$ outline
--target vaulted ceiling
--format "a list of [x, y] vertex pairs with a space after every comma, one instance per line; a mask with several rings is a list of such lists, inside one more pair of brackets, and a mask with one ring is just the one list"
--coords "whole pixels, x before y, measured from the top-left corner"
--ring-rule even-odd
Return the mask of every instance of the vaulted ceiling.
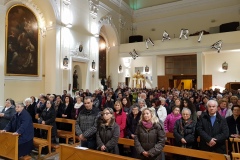
[[142, 9], [144, 8], [160, 5], [170, 3], [178, 1], [182, 1], [180, 0], [122, 0], [126, 3], [134, 10]]

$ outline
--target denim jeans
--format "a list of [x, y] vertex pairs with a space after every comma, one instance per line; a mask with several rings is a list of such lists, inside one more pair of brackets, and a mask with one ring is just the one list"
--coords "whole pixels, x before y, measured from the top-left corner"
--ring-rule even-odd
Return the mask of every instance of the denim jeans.
[[87, 148], [96, 150], [97, 146], [96, 144], [96, 140], [94, 139], [92, 140], [81, 141], [81, 147], [87, 147]]

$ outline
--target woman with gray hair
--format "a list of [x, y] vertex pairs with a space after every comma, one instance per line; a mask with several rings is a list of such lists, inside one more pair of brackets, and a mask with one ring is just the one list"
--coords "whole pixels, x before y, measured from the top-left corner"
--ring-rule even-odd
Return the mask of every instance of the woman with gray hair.
[[100, 123], [98, 124], [98, 128], [96, 136], [97, 145], [97, 149], [101, 151], [115, 154], [119, 154], [118, 144], [118, 140], [120, 135], [120, 129], [119, 125], [115, 122], [114, 112], [112, 108], [106, 108], [102, 111], [102, 115], [100, 118]]
[[25, 106], [24, 107], [28, 112], [31, 116], [32, 118], [32, 122], [35, 123], [38, 121], [35, 119], [35, 106], [32, 105], [32, 99], [30, 98], [26, 98], [24, 102]]
[[145, 108], [142, 112], [142, 114], [138, 125], [135, 134], [134, 141], [134, 145], [136, 149], [138, 156], [141, 160], [157, 160], [161, 159], [162, 155], [162, 152], [165, 145], [165, 134], [163, 125], [161, 124], [155, 114], [155, 110], [150, 108]]
[[[177, 146], [187, 148], [192, 148], [193, 144], [195, 141], [195, 129], [196, 123], [195, 121], [191, 119], [191, 110], [188, 108], [183, 108], [182, 111], [182, 118], [176, 121], [175, 125], [174, 126], [174, 131], [175, 143], [173, 143]], [[182, 156], [178, 156], [177, 155], [176, 160], [189, 160], [192, 158], [188, 157]]]

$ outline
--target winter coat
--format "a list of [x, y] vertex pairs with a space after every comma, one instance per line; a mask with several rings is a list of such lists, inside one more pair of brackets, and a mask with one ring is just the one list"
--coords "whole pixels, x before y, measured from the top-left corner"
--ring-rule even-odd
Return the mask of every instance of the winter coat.
[[24, 108], [18, 116], [18, 113], [15, 113], [11, 120], [4, 129], [5, 130], [8, 132], [18, 132], [16, 133], [20, 134], [18, 141], [18, 144], [22, 144], [28, 142], [33, 139], [34, 135], [34, 130], [32, 120], [32, 118], [28, 112], [27, 112]]
[[143, 112], [139, 111], [137, 117], [136, 115], [135, 119], [133, 113], [128, 114], [127, 119], [126, 134], [127, 137], [131, 139], [132, 139], [131, 134], [135, 134], [136, 129], [140, 119], [142, 113]]
[[167, 112], [165, 107], [161, 105], [160, 106], [157, 111], [157, 116], [159, 119], [160, 120], [163, 122], [164, 122], [167, 116]]
[[45, 121], [45, 125], [50, 125], [52, 126], [52, 130], [51, 134], [52, 132], [52, 137], [56, 136], [57, 134], [57, 128], [55, 120], [56, 116], [55, 118], [56, 115], [54, 107], [51, 107], [51, 109], [50, 107], [48, 111], [47, 108], [44, 109], [40, 118], [41, 121]]
[[95, 139], [97, 130], [97, 121], [99, 116], [99, 110], [98, 108], [93, 106], [92, 109], [93, 110], [88, 110], [85, 108], [80, 112], [75, 125], [77, 137], [78, 136], [81, 134], [83, 134], [84, 137], [88, 139], [86, 140]]
[[[198, 123], [196, 128], [200, 137], [200, 149], [203, 150], [213, 152], [222, 153], [222, 154], [226, 153], [226, 149], [225, 142], [229, 135], [229, 130], [227, 124], [226, 119], [220, 116], [218, 112], [216, 112], [216, 119], [213, 126], [212, 126], [209, 114], [207, 113], [209, 112], [203, 112], [199, 119]], [[216, 144], [212, 147], [208, 146], [209, 145], [205, 144], [210, 142], [212, 138], [218, 139], [216, 140]]]
[[103, 123], [101, 123], [96, 134], [97, 148], [99, 150], [101, 150], [101, 148], [104, 144], [106, 148], [106, 152], [115, 154], [119, 154], [118, 143], [118, 141], [120, 133], [120, 128], [118, 124], [117, 125], [113, 118], [109, 125], [110, 126], [107, 126]]
[[239, 132], [240, 130], [240, 116], [237, 116], [239, 117], [235, 120], [233, 116], [234, 115], [231, 116], [226, 118], [229, 130], [229, 136], [232, 134], [237, 134], [236, 129], [237, 126], [238, 130]]
[[[140, 159], [145, 160], [161, 160], [161, 154], [163, 149], [165, 145], [165, 134], [164, 129], [162, 124], [158, 123], [154, 123], [152, 128], [148, 130], [141, 124], [143, 123], [139, 123], [136, 130], [135, 135], [136, 135], [134, 139], [134, 145], [138, 154]], [[143, 156], [142, 152], [143, 152], [146, 151], [148, 152], [150, 156], [148, 157]]]
[[170, 114], [169, 114], [164, 122], [164, 128], [166, 133], [169, 132], [173, 133], [174, 127], [175, 122], [181, 118], [181, 114], [175, 115], [172, 113]]
[[14, 115], [16, 113], [15, 108], [16, 107], [12, 106], [8, 109], [7, 110], [6, 112], [5, 109], [6, 108], [5, 106], [1, 113], [4, 113], [4, 116], [2, 117], [0, 117], [0, 130], [3, 130], [10, 121], [11, 119]]
[[126, 121], [127, 117], [125, 112], [122, 110], [117, 114], [115, 111], [114, 114], [116, 122], [120, 127], [120, 137], [123, 138], [125, 137]]
[[[175, 143], [173, 143], [177, 146], [182, 147], [184, 144], [184, 147], [188, 148], [192, 148], [192, 146], [195, 141], [194, 142], [195, 138], [195, 132], [196, 122], [190, 119], [188, 122], [183, 122], [185, 121], [181, 118], [182, 119], [177, 120], [174, 127], [174, 131], [173, 134], [174, 132]], [[181, 140], [183, 137], [187, 143], [185, 144], [182, 143]]]

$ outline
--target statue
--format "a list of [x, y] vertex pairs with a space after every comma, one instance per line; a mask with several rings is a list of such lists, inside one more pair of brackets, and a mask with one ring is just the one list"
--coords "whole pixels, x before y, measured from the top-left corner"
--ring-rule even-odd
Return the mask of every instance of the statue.
[[73, 89], [78, 89], [78, 78], [77, 71], [75, 69], [73, 76]]
[[110, 88], [111, 88], [111, 80], [110, 76], [108, 76], [107, 81], [107, 87]]
[[141, 74], [139, 70], [138, 69], [137, 74], [136, 72], [133, 76], [133, 88], [143, 88], [145, 85], [145, 79], [144, 75]]

